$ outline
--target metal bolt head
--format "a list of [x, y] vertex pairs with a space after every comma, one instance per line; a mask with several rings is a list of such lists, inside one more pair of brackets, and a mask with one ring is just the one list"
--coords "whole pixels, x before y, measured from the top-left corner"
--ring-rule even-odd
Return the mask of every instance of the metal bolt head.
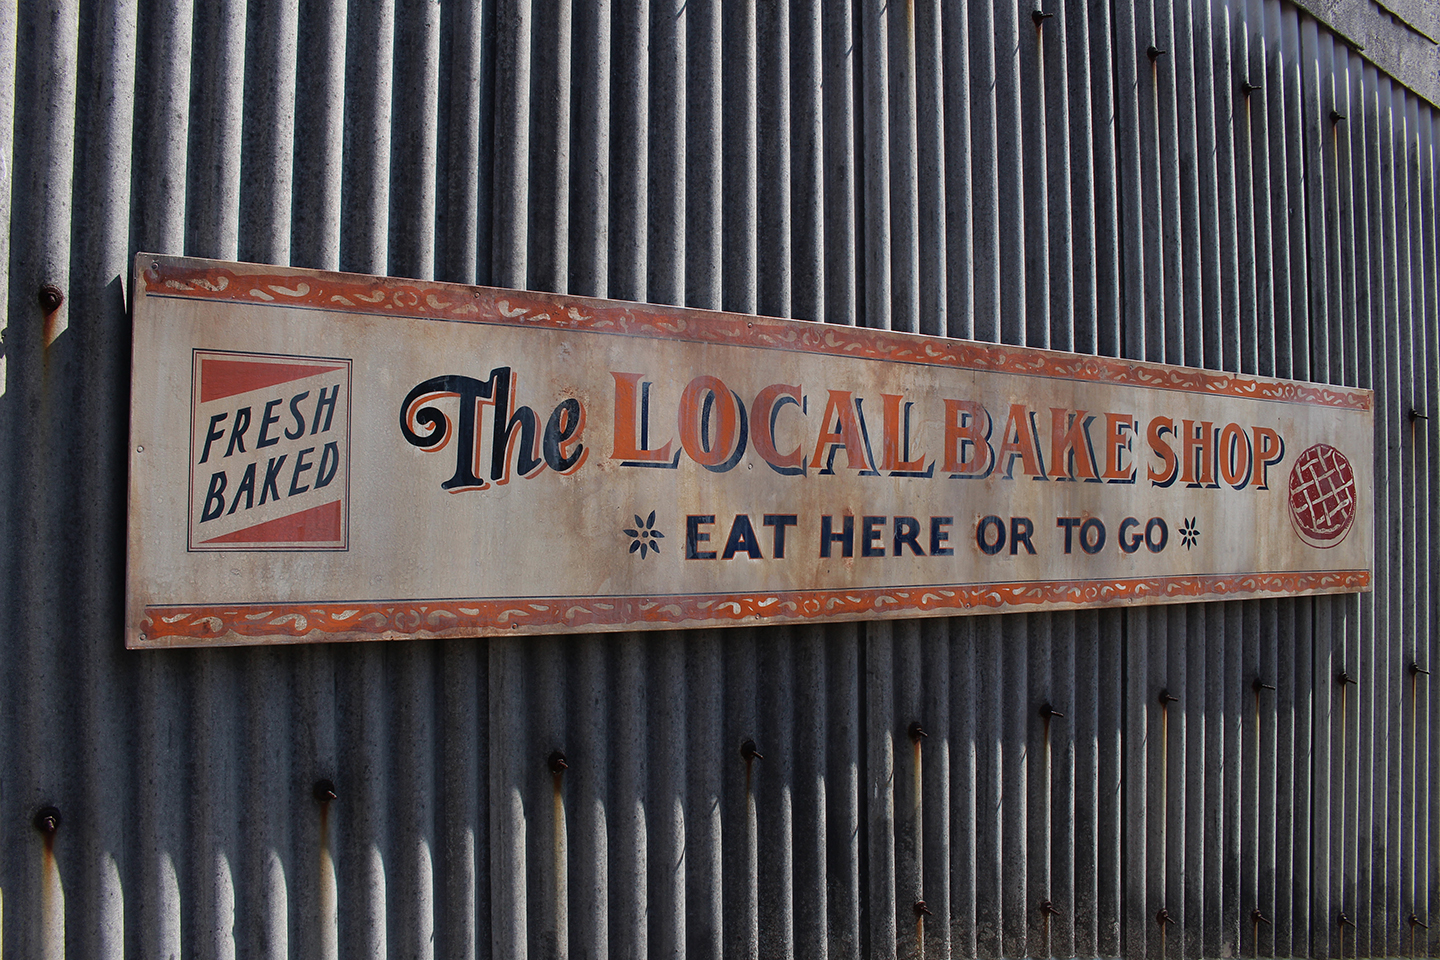
[[323, 778], [315, 782], [312, 791], [312, 795], [317, 802], [323, 803], [327, 803], [336, 799], [337, 795], [333, 781], [327, 778]]
[[64, 295], [60, 288], [53, 284], [46, 284], [40, 287], [38, 294], [40, 306], [47, 314], [56, 311], [64, 302]]
[[568, 767], [567, 759], [562, 751], [556, 750], [549, 755], [548, 761], [549, 767], [552, 773], [559, 774], [563, 773]]
[[52, 836], [56, 833], [61, 822], [61, 813], [55, 806], [45, 806], [36, 813], [33, 823], [37, 830], [47, 836]]

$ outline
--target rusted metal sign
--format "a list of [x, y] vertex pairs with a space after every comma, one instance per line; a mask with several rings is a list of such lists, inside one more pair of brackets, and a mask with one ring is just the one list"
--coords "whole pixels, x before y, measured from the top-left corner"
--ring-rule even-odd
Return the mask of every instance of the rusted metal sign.
[[880, 331], [552, 295], [141, 255], [136, 275], [126, 644], [177, 646], [542, 633], [899, 617], [1369, 590], [1373, 523], [1373, 421], [1371, 392]]

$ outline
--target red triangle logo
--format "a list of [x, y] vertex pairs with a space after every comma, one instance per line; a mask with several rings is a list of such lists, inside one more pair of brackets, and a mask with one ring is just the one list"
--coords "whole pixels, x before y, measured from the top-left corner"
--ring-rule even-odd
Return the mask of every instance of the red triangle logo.
[[342, 502], [339, 500], [204, 541], [205, 544], [235, 544], [337, 542], [343, 538]]
[[233, 360], [201, 357], [201, 403], [265, 388], [319, 374], [346, 369], [341, 364], [303, 364], [283, 363], [260, 360]]

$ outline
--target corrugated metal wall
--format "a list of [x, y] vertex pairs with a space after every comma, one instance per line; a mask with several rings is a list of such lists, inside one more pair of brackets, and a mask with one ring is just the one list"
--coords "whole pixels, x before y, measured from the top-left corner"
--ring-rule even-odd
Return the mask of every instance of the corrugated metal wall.
[[[0, 938], [6, 957], [914, 956], [1436, 956], [1440, 881], [1436, 654], [1437, 196], [1439, 114], [1307, 16], [1276, 0], [894, 2], [647, 0], [342, 3], [335, 0], [0, 0], [0, 239], [8, 313], [0, 353]], [[141, 249], [734, 309], [1369, 386], [1377, 396], [1376, 591], [1370, 595], [816, 627], [330, 647], [124, 652], [121, 639], [130, 254]], [[61, 817], [52, 836], [34, 824], [47, 805]]]

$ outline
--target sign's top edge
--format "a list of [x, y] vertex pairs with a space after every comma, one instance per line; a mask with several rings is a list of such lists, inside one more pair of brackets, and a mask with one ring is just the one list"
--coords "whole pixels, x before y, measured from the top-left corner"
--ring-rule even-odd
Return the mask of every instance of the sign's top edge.
[[1047, 349], [685, 307], [433, 281], [177, 256], [140, 252], [135, 259], [135, 300], [150, 296], [293, 307], [343, 313], [476, 323], [499, 323], [624, 336], [664, 336], [696, 341], [1001, 373], [1114, 383], [1118, 385], [1365, 411], [1373, 411], [1374, 393], [1370, 389], [1290, 380]]

